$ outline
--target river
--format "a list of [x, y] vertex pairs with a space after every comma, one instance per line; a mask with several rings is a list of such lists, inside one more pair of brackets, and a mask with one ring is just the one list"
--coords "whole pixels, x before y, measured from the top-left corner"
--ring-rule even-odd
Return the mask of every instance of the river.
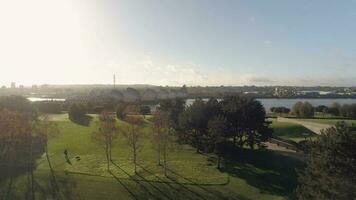
[[[356, 99], [349, 99], [345, 98], [341, 99], [284, 99], [272, 98], [270, 99], [258, 99], [262, 104], [265, 107], [266, 111], [269, 111], [271, 107], [285, 107], [290, 108], [296, 103], [299, 101], [312, 103], [311, 104], [314, 106], [324, 105], [328, 106], [335, 102], [336, 102], [342, 105], [343, 104], [351, 104], [356, 103]], [[194, 99], [188, 99], [186, 104], [189, 106], [190, 105], [194, 102]]]

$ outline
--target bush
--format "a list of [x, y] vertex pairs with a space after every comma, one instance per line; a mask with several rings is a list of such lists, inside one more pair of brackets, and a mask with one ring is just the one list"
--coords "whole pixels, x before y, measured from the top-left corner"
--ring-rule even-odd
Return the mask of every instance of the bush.
[[308, 102], [297, 102], [293, 107], [291, 111], [291, 114], [296, 116], [299, 117], [313, 117], [314, 115], [314, 107]]
[[62, 112], [62, 103], [60, 102], [52, 102], [47, 101], [43, 102], [35, 102], [34, 105], [37, 110], [42, 113], [57, 114]]
[[121, 103], [117, 105], [116, 108], [116, 114], [118, 119], [123, 120], [125, 118], [126, 114], [126, 110], [127, 104], [123, 103]]
[[272, 107], [270, 110], [271, 112], [276, 113], [281, 113], [286, 114], [290, 112], [290, 109], [285, 107]]
[[151, 108], [148, 106], [145, 105], [140, 107], [140, 112], [143, 116], [147, 115], [151, 113]]
[[76, 120], [84, 118], [87, 112], [85, 105], [80, 103], [75, 103], [71, 105], [69, 111], [69, 118], [73, 120]]

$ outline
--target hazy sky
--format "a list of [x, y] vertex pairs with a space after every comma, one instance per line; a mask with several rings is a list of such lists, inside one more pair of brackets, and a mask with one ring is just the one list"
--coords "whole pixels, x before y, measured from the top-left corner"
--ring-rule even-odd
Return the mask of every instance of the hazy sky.
[[130, 84], [137, 83], [164, 85], [240, 85], [244, 84], [251, 85], [356, 85], [356, 1], [340, 0], [208, 0], [50, 0], [0, 0], [0, 84], [8, 85], [12, 81], [25, 85], [46, 83], [63, 84], [111, 83], [113, 73], [117, 75], [118, 83]]

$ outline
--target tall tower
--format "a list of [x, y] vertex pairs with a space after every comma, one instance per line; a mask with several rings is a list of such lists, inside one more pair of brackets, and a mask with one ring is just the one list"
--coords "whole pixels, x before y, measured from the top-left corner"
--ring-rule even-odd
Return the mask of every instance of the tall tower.
[[116, 86], [116, 75], [114, 73], [113, 78], [113, 85], [115, 89]]

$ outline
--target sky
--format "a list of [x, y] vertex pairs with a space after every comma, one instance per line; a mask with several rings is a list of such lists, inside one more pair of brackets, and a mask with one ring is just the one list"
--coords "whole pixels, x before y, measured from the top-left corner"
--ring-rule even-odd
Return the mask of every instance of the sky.
[[356, 0], [215, 0], [30, 0], [0, 0], [0, 85], [8, 85], [12, 82], [25, 85], [40, 84], [111, 84], [113, 75], [116, 74], [118, 84], [191, 85], [211, 86], [222, 85], [285, 85], [308, 86], [326, 85], [331, 86], [356, 86]]

